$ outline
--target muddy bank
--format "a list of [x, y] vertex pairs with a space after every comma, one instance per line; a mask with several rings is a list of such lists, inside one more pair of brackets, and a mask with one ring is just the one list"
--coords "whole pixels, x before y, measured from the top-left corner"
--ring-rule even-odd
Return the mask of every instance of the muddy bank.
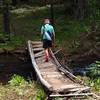
[[23, 61], [27, 61], [25, 60], [29, 59], [27, 47], [26, 45], [19, 45], [21, 46], [16, 46], [16, 48], [0, 48], [0, 55], [9, 55], [14, 56], [18, 59]]
[[26, 54], [27, 52], [27, 46], [25, 45], [18, 45], [20, 46], [16, 46], [16, 48], [0, 48], [0, 54], [15, 53], [18, 54]]

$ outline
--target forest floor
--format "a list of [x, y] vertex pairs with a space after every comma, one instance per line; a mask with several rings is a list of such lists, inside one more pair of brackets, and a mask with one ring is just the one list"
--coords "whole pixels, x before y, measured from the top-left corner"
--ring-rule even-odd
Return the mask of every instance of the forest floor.
[[38, 84], [34, 81], [28, 80], [29, 81], [25, 80], [26, 79], [22, 76], [21, 76], [14, 74], [8, 82], [9, 83], [5, 85], [1, 84], [0, 85], [0, 100], [45, 100], [43, 99], [47, 96], [46, 95], [43, 88]]
[[[65, 13], [63, 7], [64, 6], [55, 6], [54, 11], [54, 26], [56, 34], [55, 49], [54, 51], [61, 49], [61, 50], [58, 57], [63, 63], [63, 65], [69, 66], [74, 66], [75, 64], [81, 66], [85, 66], [95, 62], [99, 60], [100, 56], [100, 32], [98, 24], [97, 25], [95, 30], [93, 31], [91, 30], [91, 26], [92, 20], [88, 18], [86, 18], [83, 20], [79, 20], [66, 14]], [[40, 40], [40, 30], [43, 23], [43, 19], [46, 18], [50, 18], [50, 10], [49, 6], [43, 7], [36, 7], [25, 5], [23, 5], [19, 7], [13, 7], [11, 11], [10, 18], [11, 26], [10, 24], [11, 31], [11, 35], [10, 37], [11, 41], [9, 41], [5, 42], [5, 35], [3, 32], [3, 21], [1, 13], [0, 16], [0, 45], [1, 51], [6, 49], [11, 50], [18, 48], [25, 48], [27, 43], [27, 40]], [[80, 78], [85, 82], [92, 87], [93, 91], [100, 92], [100, 78], [95, 79], [97, 80], [92, 79], [91, 81], [90, 77], [83, 77], [77, 76]], [[88, 82], [87, 83], [87, 78], [90, 81]], [[97, 67], [99, 65], [98, 63]]]

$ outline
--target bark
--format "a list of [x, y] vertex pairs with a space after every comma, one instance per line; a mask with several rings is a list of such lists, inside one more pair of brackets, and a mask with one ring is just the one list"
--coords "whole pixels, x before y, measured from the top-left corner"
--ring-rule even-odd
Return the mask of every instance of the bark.
[[9, 3], [5, 0], [4, 2], [3, 0], [3, 7], [4, 5], [3, 10], [3, 18], [4, 28], [4, 32], [8, 37], [9, 35], [8, 39], [9, 38], [10, 41], [10, 17], [9, 7]]

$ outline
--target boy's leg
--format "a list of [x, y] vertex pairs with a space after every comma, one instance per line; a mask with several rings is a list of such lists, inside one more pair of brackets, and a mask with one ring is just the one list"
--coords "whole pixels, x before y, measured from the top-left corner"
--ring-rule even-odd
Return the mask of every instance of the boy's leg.
[[47, 49], [46, 47], [45, 52], [45, 61], [48, 61], [49, 57], [48, 47]]

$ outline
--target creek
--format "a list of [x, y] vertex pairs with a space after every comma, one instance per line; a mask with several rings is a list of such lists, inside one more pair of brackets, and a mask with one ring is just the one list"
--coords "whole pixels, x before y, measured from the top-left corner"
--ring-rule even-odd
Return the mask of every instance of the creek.
[[12, 55], [8, 54], [1, 54], [0, 57], [0, 83], [4, 84], [8, 84], [7, 83], [10, 79], [12, 75], [17, 74], [24, 77], [26, 80], [30, 79], [35, 80], [36, 78], [34, 68], [32, 66], [30, 59], [26, 60], [27, 61], [22, 61], [20, 60], [16, 57]]

